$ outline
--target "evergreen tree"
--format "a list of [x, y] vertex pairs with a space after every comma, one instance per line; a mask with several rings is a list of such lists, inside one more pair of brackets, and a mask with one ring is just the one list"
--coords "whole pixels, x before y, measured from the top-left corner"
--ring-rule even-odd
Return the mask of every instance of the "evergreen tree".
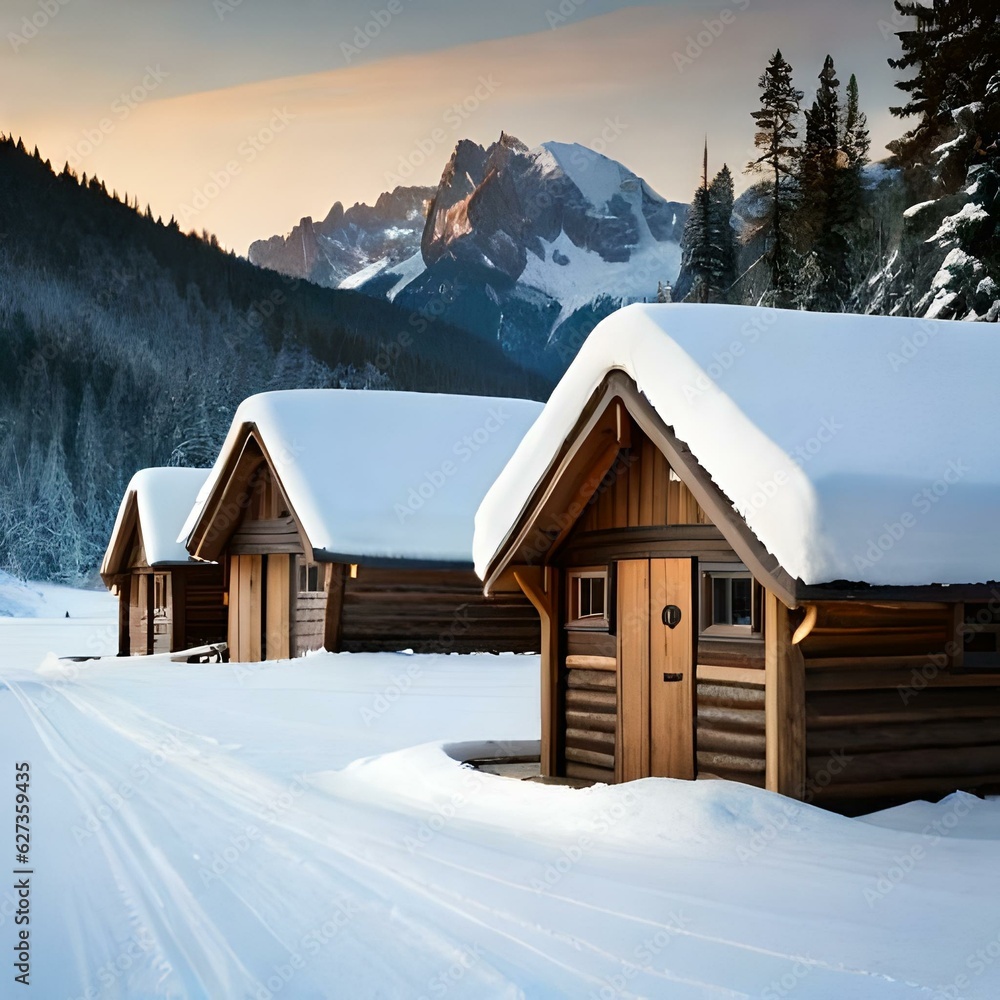
[[759, 80], [761, 108], [751, 114], [756, 124], [755, 145], [761, 152], [760, 156], [747, 164], [747, 172], [770, 173], [772, 180], [771, 240], [767, 255], [771, 273], [770, 297], [774, 305], [787, 306], [792, 304], [795, 285], [794, 251], [792, 245], [791, 218], [796, 202], [795, 180], [798, 152], [795, 141], [798, 137], [797, 123], [802, 95], [792, 84], [792, 69], [778, 49]]
[[713, 180], [709, 188], [709, 223], [708, 232], [711, 251], [709, 273], [710, 300], [714, 302], [729, 302], [730, 290], [736, 279], [736, 265], [737, 255], [736, 236], [732, 226], [732, 219], [734, 203], [734, 181], [728, 165], [724, 164]]
[[848, 270], [850, 218], [841, 202], [843, 173], [848, 165], [848, 157], [842, 146], [842, 119], [839, 92], [840, 85], [832, 57], [828, 54], [819, 76], [820, 84], [811, 108], [805, 111], [806, 133], [799, 161], [799, 186], [801, 201], [796, 217], [799, 245], [804, 261], [800, 284], [800, 304], [809, 309], [828, 311], [843, 311], [850, 289], [850, 278]]
[[[896, 68], [915, 71], [913, 76], [896, 84], [910, 97], [907, 104], [890, 110], [900, 118], [917, 118], [915, 126], [889, 146], [905, 173], [912, 212], [907, 213], [899, 262], [882, 275], [883, 297], [895, 311], [907, 310], [928, 317], [966, 319], [1000, 319], [1000, 11], [993, 0], [935, 0], [931, 7], [896, 1], [898, 11], [915, 19], [915, 27], [897, 33], [904, 55], [889, 63]], [[908, 292], [930, 286], [927, 293], [913, 302]]]
[[735, 277], [736, 247], [731, 222], [734, 197], [732, 174], [725, 164], [712, 181], [708, 182], [708, 153], [706, 144], [703, 162], [702, 182], [694, 197], [682, 237], [682, 269], [675, 294], [679, 300], [690, 302], [726, 302]]
[[871, 143], [866, 114], [860, 110], [859, 89], [856, 76], [852, 73], [846, 91], [847, 98], [842, 133], [842, 147], [848, 159], [848, 165], [853, 169], [861, 170], [867, 164]]

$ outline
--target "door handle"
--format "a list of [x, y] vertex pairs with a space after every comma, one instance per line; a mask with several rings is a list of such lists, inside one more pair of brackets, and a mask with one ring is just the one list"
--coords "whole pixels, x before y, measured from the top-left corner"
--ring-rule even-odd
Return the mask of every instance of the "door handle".
[[682, 619], [682, 611], [677, 605], [671, 604], [664, 607], [662, 613], [662, 623], [670, 629], [675, 629]]
[[678, 682], [682, 681], [684, 677], [683, 673], [664, 673], [663, 678], [664, 682]]

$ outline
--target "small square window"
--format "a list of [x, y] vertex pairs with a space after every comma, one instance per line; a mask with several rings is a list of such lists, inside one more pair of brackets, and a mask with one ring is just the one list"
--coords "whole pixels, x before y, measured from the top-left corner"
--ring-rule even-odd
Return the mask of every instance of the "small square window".
[[762, 590], [748, 571], [740, 567], [727, 567], [723, 569], [708, 568], [702, 570], [701, 605], [701, 634], [738, 637], [755, 635], [762, 633]]
[[300, 593], [320, 593], [323, 589], [320, 582], [320, 568], [318, 564], [313, 562], [307, 563], [299, 561], [299, 586], [298, 588]]
[[609, 624], [608, 605], [608, 574], [606, 569], [571, 570], [568, 576], [568, 604], [567, 625], [583, 628], [607, 628]]

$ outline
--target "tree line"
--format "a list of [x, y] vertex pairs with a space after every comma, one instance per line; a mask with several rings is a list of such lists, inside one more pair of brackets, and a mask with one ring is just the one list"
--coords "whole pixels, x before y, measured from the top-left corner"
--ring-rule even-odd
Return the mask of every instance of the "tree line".
[[857, 311], [963, 319], [997, 319], [1000, 314], [1000, 148], [1000, 11], [991, 0], [935, 0], [931, 6], [895, 0], [897, 11], [914, 23], [898, 33], [902, 54], [888, 63], [906, 76], [895, 83], [908, 99], [890, 113], [915, 124], [890, 147], [879, 174], [869, 173], [871, 139], [854, 74], [842, 90], [833, 57], [827, 55], [810, 105], [793, 81], [793, 68], [778, 49], [759, 78], [759, 108], [752, 113], [757, 154], [744, 169], [765, 179], [754, 190], [767, 202], [760, 227], [739, 235], [733, 228], [733, 183], [728, 165], [709, 180], [707, 155], [682, 242], [682, 273], [671, 295], [674, 301], [745, 303], [834, 312]]

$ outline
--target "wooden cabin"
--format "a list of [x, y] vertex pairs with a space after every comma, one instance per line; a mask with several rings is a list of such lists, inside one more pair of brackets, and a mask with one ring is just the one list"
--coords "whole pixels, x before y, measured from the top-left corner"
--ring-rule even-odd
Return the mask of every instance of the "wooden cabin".
[[192, 560], [177, 538], [208, 475], [208, 469], [152, 468], [135, 473], [125, 493], [101, 568], [102, 580], [119, 597], [119, 656], [142, 655], [190, 649], [226, 640], [227, 612], [224, 603], [222, 566]]
[[867, 317], [836, 317], [725, 306], [630, 306], [599, 324], [477, 514], [476, 564], [489, 594], [521, 589], [540, 613], [542, 628], [542, 772], [549, 776], [592, 782], [618, 782], [650, 776], [731, 779], [846, 812], [867, 812], [884, 804], [963, 790], [992, 793], [1000, 789], [1000, 585], [1000, 444], [982, 429], [993, 410], [1000, 369], [1000, 344], [987, 326]]
[[228, 604], [228, 638], [232, 659], [249, 662], [301, 655], [309, 651], [524, 652], [539, 649], [539, 621], [529, 601], [518, 592], [486, 598], [472, 565], [473, 518], [479, 502], [541, 409], [541, 404], [520, 400], [413, 393], [329, 389], [274, 392], [251, 397], [240, 406], [217, 463], [185, 529], [192, 557], [222, 563]]

